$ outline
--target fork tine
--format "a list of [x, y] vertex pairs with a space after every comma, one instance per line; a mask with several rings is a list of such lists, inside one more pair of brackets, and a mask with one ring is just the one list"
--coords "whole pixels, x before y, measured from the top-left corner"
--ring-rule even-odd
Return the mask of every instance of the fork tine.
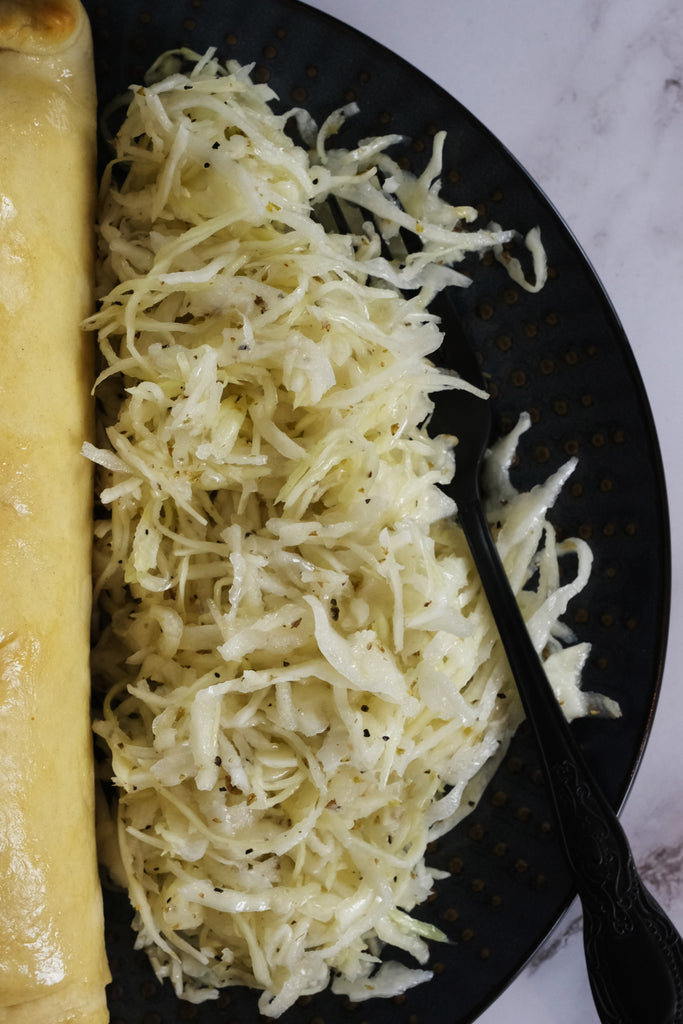
[[362, 235], [368, 233], [368, 227], [372, 226], [380, 240], [382, 248], [382, 255], [391, 262], [399, 257], [399, 253], [393, 253], [378, 226], [374, 217], [357, 205], [339, 195], [331, 194], [317, 208], [316, 216], [322, 226], [342, 234]]
[[[456, 454], [458, 471], [445, 489], [454, 499], [459, 508], [474, 495], [479, 500], [479, 469], [483, 454], [489, 442], [492, 426], [491, 403], [465, 390], [459, 390], [456, 398], [453, 392], [434, 395], [434, 408], [428, 424], [431, 436], [450, 435], [458, 439]], [[430, 303], [430, 311], [438, 316], [441, 323], [442, 339], [437, 361], [454, 372], [463, 380], [485, 392], [486, 386], [479, 360], [465, 332], [453, 293], [457, 289], [450, 287], [437, 295]], [[418, 247], [418, 238], [405, 239], [410, 233], [400, 229], [389, 239], [370, 212], [338, 196], [329, 196], [325, 202], [326, 211], [319, 211], [319, 220], [323, 224], [323, 218], [340, 233], [363, 234], [371, 224], [381, 240], [382, 253], [390, 262], [401, 263]]]
[[[376, 216], [341, 196], [331, 194], [318, 207], [317, 217], [324, 228], [340, 233], [357, 235], [366, 234], [370, 224], [380, 241], [382, 255], [391, 263], [403, 264], [411, 253], [419, 251], [420, 245], [418, 236], [403, 228], [395, 228], [390, 238]], [[457, 372], [463, 379], [485, 391], [486, 386], [479, 359], [465, 333], [454, 293], [456, 289], [451, 286], [434, 297], [430, 304], [430, 310], [439, 317], [444, 336], [440, 352], [446, 365]], [[399, 202], [394, 194], [391, 200], [399, 206]]]

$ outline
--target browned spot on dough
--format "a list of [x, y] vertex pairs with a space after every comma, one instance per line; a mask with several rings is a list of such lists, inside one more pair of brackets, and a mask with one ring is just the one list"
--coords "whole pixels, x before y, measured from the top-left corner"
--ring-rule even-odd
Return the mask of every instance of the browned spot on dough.
[[78, 7], [72, 0], [11, 0], [2, 4], [0, 11], [0, 48], [14, 50], [19, 52], [34, 53], [56, 50], [68, 43], [76, 30], [80, 19]]

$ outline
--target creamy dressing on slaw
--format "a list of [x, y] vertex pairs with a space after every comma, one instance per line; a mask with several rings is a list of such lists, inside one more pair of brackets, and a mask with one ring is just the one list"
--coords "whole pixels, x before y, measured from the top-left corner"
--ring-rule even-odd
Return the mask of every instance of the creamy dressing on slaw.
[[[440, 344], [439, 326], [426, 307], [435, 289], [469, 280], [453, 266], [472, 254], [501, 250], [514, 232], [471, 227], [476, 211], [444, 203], [438, 191], [443, 136], [437, 136], [430, 164], [419, 178], [400, 170], [388, 153], [396, 137], [368, 140], [351, 153], [333, 149], [328, 141], [353, 109], [335, 112], [318, 131], [303, 111], [275, 115], [270, 88], [250, 81], [248, 67], [220, 67], [210, 52], [181, 70], [181, 55], [168, 56], [145, 87], [137, 87], [116, 141], [117, 157], [104, 177], [99, 221], [101, 306], [91, 321], [102, 354], [100, 440], [84, 450], [98, 465], [103, 518], [96, 522], [96, 596], [100, 633], [94, 656], [94, 670], [108, 691], [96, 730], [107, 746], [118, 796], [116, 852], [104, 852], [131, 894], [138, 937], [158, 974], [190, 1001], [215, 998], [223, 985], [245, 984], [261, 989], [260, 1012], [276, 1018], [298, 998], [329, 985], [355, 1000], [397, 993], [428, 979], [428, 940], [446, 937], [413, 914], [441, 876], [425, 860], [427, 844], [453, 827], [472, 807], [523, 715], [481, 589], [441, 485], [458, 469], [451, 438], [428, 436], [433, 393], [464, 386], [429, 360]], [[591, 699], [578, 685], [588, 651], [559, 621], [569, 601], [588, 579], [591, 551], [578, 539], [558, 543], [546, 515], [573, 466], [572, 461], [529, 494], [516, 494], [507, 472], [524, 419], [488, 461], [498, 544], [535, 642], [569, 718], [586, 713]], [[313, 212], [330, 193], [372, 209], [390, 234], [401, 225], [419, 233], [424, 247], [401, 265], [385, 260], [370, 224], [354, 236], [324, 231]], [[533, 285], [514, 263], [509, 270], [529, 290], [543, 287], [546, 259], [536, 230], [526, 238], [535, 263]], [[421, 967], [410, 969], [382, 956], [387, 944], [408, 951]], [[578, 565], [573, 581], [561, 584], [557, 560], [570, 552]], [[294, 118], [309, 146], [296, 145], [285, 129]]]

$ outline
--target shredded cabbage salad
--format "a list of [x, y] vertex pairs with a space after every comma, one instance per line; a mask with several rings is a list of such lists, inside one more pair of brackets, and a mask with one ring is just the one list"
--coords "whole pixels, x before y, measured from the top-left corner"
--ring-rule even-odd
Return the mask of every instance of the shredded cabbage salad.
[[[335, 112], [318, 130], [303, 111], [275, 114], [270, 87], [250, 81], [249, 69], [184, 52], [165, 56], [144, 87], [136, 87], [101, 188], [99, 307], [88, 326], [96, 330], [104, 365], [98, 381], [100, 440], [84, 452], [98, 464], [102, 517], [95, 522], [96, 678], [108, 690], [95, 730], [106, 744], [117, 795], [115, 842], [102, 855], [130, 891], [139, 945], [182, 997], [199, 1003], [229, 984], [259, 988], [261, 1014], [276, 1018], [301, 996], [328, 986], [356, 1000], [398, 993], [427, 979], [428, 940], [448, 937], [412, 915], [441, 875], [424, 862], [427, 844], [453, 827], [472, 807], [523, 715], [484, 598], [441, 484], [458, 468], [452, 439], [427, 434], [433, 393], [464, 386], [428, 359], [440, 344], [439, 326], [426, 307], [436, 288], [468, 282], [453, 266], [471, 253], [500, 249], [513, 232], [472, 227], [474, 209], [450, 207], [438, 194], [442, 137], [421, 177], [400, 170], [389, 154], [395, 136], [366, 140], [351, 152], [327, 144], [351, 109]], [[535, 643], [569, 718], [586, 713], [592, 698], [578, 686], [587, 651], [558, 620], [589, 575], [590, 551], [579, 539], [558, 543], [545, 517], [573, 463], [527, 494], [515, 493], [507, 473], [524, 420], [489, 461], [492, 519], [500, 525], [497, 541]], [[331, 193], [372, 208], [389, 234], [406, 223], [420, 234], [424, 248], [401, 265], [382, 257], [377, 233], [368, 223], [356, 236], [324, 230], [314, 210]], [[525, 287], [541, 288], [545, 270], [541, 241], [534, 231], [527, 237], [536, 267], [533, 287], [513, 262], [507, 268]], [[572, 582], [560, 584], [558, 559], [570, 551], [579, 566]], [[420, 966], [410, 969], [384, 956], [387, 945], [406, 950]], [[296, 144], [285, 129], [295, 123], [306, 144]]]

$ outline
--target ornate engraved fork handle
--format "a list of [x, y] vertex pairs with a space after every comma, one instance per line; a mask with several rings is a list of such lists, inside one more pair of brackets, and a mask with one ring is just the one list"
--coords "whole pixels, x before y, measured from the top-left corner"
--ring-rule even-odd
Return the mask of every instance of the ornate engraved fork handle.
[[603, 1024], [683, 1024], [683, 940], [639, 878], [627, 839], [612, 809], [596, 785], [562, 713], [536, 653], [499, 558], [477, 497], [459, 502], [459, 518], [469, 544], [530, 723], [534, 729], [568, 859], [573, 870], [584, 912], [584, 943], [588, 972], [596, 1008]]
[[553, 760], [551, 783], [567, 851], [573, 866], [583, 910], [584, 942], [589, 978], [600, 1020], [606, 1024], [652, 1024], [662, 1022], [683, 1024], [683, 942], [670, 921], [644, 886], [638, 874], [626, 837], [600, 792], [582, 770], [580, 762], [573, 760]]

